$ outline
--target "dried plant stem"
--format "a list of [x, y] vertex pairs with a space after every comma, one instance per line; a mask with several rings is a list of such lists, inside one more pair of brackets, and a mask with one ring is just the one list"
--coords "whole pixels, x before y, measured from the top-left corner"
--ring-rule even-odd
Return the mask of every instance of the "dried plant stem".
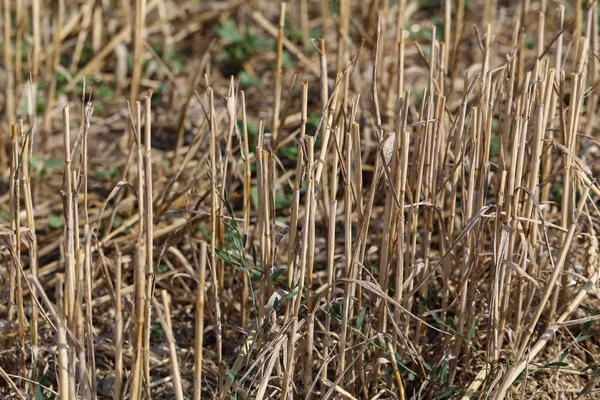
[[[209, 153], [210, 171], [211, 187], [210, 191], [211, 205], [211, 232], [210, 255], [210, 265], [212, 269], [212, 274], [215, 287], [215, 303], [217, 318], [216, 340], [217, 342], [217, 364], [220, 369], [222, 360], [222, 325], [220, 311], [220, 297], [217, 272], [216, 243], [217, 243], [217, 214], [218, 204], [217, 180], [216, 149], [217, 134], [216, 125], [216, 118], [214, 108], [214, 93], [211, 87], [208, 89], [210, 114], [209, 113], [210, 125], [210, 144]], [[219, 388], [222, 389], [222, 375], [219, 373]]]
[[[358, 279], [361, 264], [359, 261], [362, 242], [366, 233], [366, 228], [370, 215], [375, 189], [378, 186], [381, 175], [381, 154], [378, 153], [373, 181], [366, 195], [367, 199], [367, 204], [359, 220], [354, 247], [352, 247], [352, 241], [348, 240], [352, 234], [350, 231], [352, 227], [351, 223], [346, 226], [346, 255], [346, 275], [353, 280]], [[339, 369], [338, 373], [343, 374], [346, 368], [346, 349], [348, 324], [351, 317], [351, 301], [354, 297], [356, 293], [356, 283], [351, 283], [345, 294], [342, 321], [342, 325], [340, 343], [340, 361], [338, 365]], [[360, 137], [358, 124], [354, 123], [352, 127], [354, 134], [353, 146], [360, 146], [360, 141], [356, 139]], [[351, 210], [352, 204], [352, 199], [347, 189], [345, 200], [345, 207]], [[339, 386], [343, 385], [344, 377], [340, 375]], [[346, 214], [346, 220], [348, 223], [349, 214]], [[359, 163], [355, 160], [355, 165]], [[360, 300], [360, 292], [358, 297]]]
[[0, 368], [0, 375], [11, 389], [12, 390], [14, 395], [18, 397], [18, 399], [22, 400], [26, 400], [26, 399], [23, 394], [15, 383], [1, 366]]
[[74, 313], [74, 300], [76, 279], [75, 272], [75, 228], [73, 208], [73, 179], [71, 161], [70, 127], [69, 120], [69, 109], [66, 105], [63, 109], [63, 122], [65, 165], [64, 169], [63, 198], [65, 205], [65, 228], [64, 232], [65, 260], [65, 289], [64, 310], [66, 321], [70, 321], [73, 317]]
[[307, 254], [308, 246], [305, 245], [308, 241], [311, 219], [311, 211], [313, 208], [315, 186], [314, 185], [314, 138], [311, 136], [306, 136], [304, 144], [307, 152], [306, 156], [307, 160], [307, 190], [305, 198], [305, 203], [302, 236], [300, 240], [300, 258], [298, 268], [298, 273], [295, 277], [294, 283], [294, 287], [297, 287], [297, 292], [293, 299], [292, 326], [287, 345], [287, 361], [284, 372], [281, 399], [286, 400], [290, 394], [290, 382], [289, 377], [294, 377], [295, 361], [295, 350], [296, 336], [298, 329], [298, 317], [305, 285], [307, 261]]
[[40, 66], [39, 65], [39, 56], [41, 53], [40, 23], [41, 19], [40, 10], [40, 2], [43, 0], [32, 0], [32, 23], [33, 43], [33, 47], [31, 65], [31, 77], [33, 88], [32, 90], [33, 94], [33, 98], [35, 98], [37, 90], [37, 86]]
[[306, 339], [305, 345], [306, 347], [306, 356], [304, 368], [305, 395], [307, 399], [311, 399], [311, 394], [310, 389], [312, 385], [314, 334], [315, 317], [313, 312], [314, 308], [313, 291], [314, 253], [315, 247], [315, 219], [317, 196], [315, 191], [307, 193], [314, 193], [315, 198], [311, 202], [310, 214], [311, 218], [307, 227], [309, 229], [308, 244], [307, 265], [306, 282], [305, 286], [306, 290], [307, 305], [309, 314], [307, 318]]
[[[406, 92], [403, 102], [402, 115], [397, 119], [402, 121], [397, 128], [401, 139], [395, 154], [396, 162], [401, 171], [397, 175], [396, 186], [398, 193], [397, 228], [396, 243], [396, 260], [397, 264], [395, 273], [394, 298], [401, 305], [403, 298], [403, 288], [405, 272], [405, 254], [406, 250], [405, 241], [406, 232], [405, 205], [405, 199], [407, 183], [410, 145], [410, 133], [407, 127], [407, 123], [410, 101], [410, 92]], [[398, 347], [398, 334], [396, 331], [393, 338], [393, 348], [395, 352]], [[401, 310], [396, 307], [394, 316], [395, 315], [396, 320], [400, 320]]]
[[122, 294], [121, 290], [122, 284], [122, 253], [118, 252], [117, 257], [115, 281], [115, 331], [114, 335], [115, 347], [115, 382], [113, 394], [113, 399], [117, 400], [121, 398], [123, 385], [123, 325], [122, 302]]
[[86, 313], [86, 331], [87, 369], [87, 373], [86, 380], [91, 380], [91, 398], [95, 400], [98, 392], [97, 388], [95, 352], [94, 345], [94, 330], [92, 305], [93, 301], [93, 287], [92, 264], [92, 234], [89, 225], [85, 223], [83, 232], [84, 238], [84, 265], [85, 287]]
[[4, 67], [6, 76], [5, 97], [5, 109], [6, 120], [3, 128], [4, 134], [0, 135], [0, 168], [5, 172], [9, 166], [6, 151], [6, 146], [4, 138], [9, 136], [9, 133], [15, 117], [14, 102], [14, 71], [12, 70], [11, 41], [6, 39], [11, 37], [11, 23], [10, 0], [3, 0], [3, 33], [5, 40], [3, 40], [3, 53]]
[[[221, 186], [219, 197], [224, 200], [218, 202], [218, 215], [223, 215], [224, 207], [224, 203], [226, 199], [226, 185], [228, 177], [228, 168], [231, 151], [233, 133], [235, 131], [237, 122], [236, 117], [236, 98], [234, 88], [234, 82], [233, 77], [231, 77], [228, 95], [226, 96], [226, 102], [228, 125], [227, 133], [225, 137], [226, 142], [225, 149], [225, 158], [220, 161]], [[220, 258], [217, 262], [217, 271], [219, 282], [219, 289], [223, 290], [225, 283], [225, 274], [223, 261]], [[218, 248], [224, 248], [225, 245], [224, 240], [224, 225], [221, 218], [217, 225], [218, 233]]]
[[[584, 286], [576, 296], [570, 302], [563, 313], [547, 328], [545, 332], [531, 348], [529, 352], [524, 359], [521, 355], [519, 362], [513, 365], [506, 374], [499, 388], [495, 393], [493, 399], [498, 400], [503, 399], [507, 391], [515, 380], [529, 364], [530, 360], [534, 358], [543, 348], [554, 335], [561, 325], [581, 303], [591, 289], [597, 282], [600, 269], [596, 268]], [[580, 200], [576, 210], [574, 220], [570, 228], [560, 253], [558, 262], [554, 270], [560, 272], [565, 261], [576, 227], [576, 222], [581, 214], [584, 205], [588, 198], [585, 194]], [[550, 280], [546, 294], [544, 296], [545, 299], [549, 298], [557, 278], [559, 274], [553, 274]], [[540, 308], [543, 309], [545, 302], [540, 303]], [[586, 187], [584, 192], [587, 193], [590, 187]]]
[[21, 89], [22, 74], [23, 74], [21, 49], [23, 44], [23, 39], [24, 17], [25, 9], [23, 0], [15, 0], [15, 29], [16, 27], [15, 36], [15, 49], [14, 56], [15, 82], [14, 80], [15, 92], [13, 93], [20, 93]]
[[185, 131], [185, 121], [188, 114], [190, 104], [195, 91], [196, 86], [201, 73], [208, 61], [208, 54], [202, 60], [193, 74], [193, 77], [190, 82], [186, 95], [186, 100], [180, 114], [176, 139], [174, 147], [174, 154], [171, 165], [173, 166], [177, 165], [179, 158], [178, 156], [182, 145]]
[[[327, 283], [328, 287], [332, 287], [335, 274], [335, 267], [334, 263], [336, 238], [337, 197], [338, 187], [338, 165], [340, 152], [344, 150], [340, 148], [340, 143], [342, 138], [339, 126], [335, 136], [335, 145], [333, 151], [333, 156], [332, 171], [330, 189], [330, 211], [328, 224], [327, 245]], [[328, 336], [325, 340], [326, 344], [321, 358], [324, 360], [321, 378], [321, 390], [324, 394], [326, 387], [324, 382], [327, 378], [328, 357], [327, 352], [332, 339]], [[331, 332], [331, 315], [327, 314], [325, 322], [325, 328], [326, 332]], [[331, 303], [332, 295], [331, 291], [328, 291], [326, 296], [327, 303]], [[348, 145], [347, 142], [345, 145], [347, 150]]]
[[[248, 130], [246, 108], [245, 95], [244, 91], [240, 91], [242, 106], [242, 148], [242, 156], [244, 163], [243, 203], [243, 235], [249, 235], [250, 219], [250, 203], [251, 181], [251, 171], [249, 145]], [[241, 271], [242, 281], [241, 308], [241, 326], [246, 328], [248, 317], [248, 309], [247, 311], [249, 288], [249, 280], [248, 275], [245, 271]]]
[[[589, 8], [588, 13], [587, 31], [586, 35], [590, 40], [590, 53], [592, 54], [589, 58], [590, 65], [588, 69], [588, 74], [587, 81], [591, 82], [595, 85], [598, 81], [600, 74], [598, 70], [599, 62], [597, 58], [593, 55], [598, 53], [600, 50], [600, 45], [598, 37], [598, 25], [599, 21], [598, 12], [598, 5], [596, 1], [588, 1]], [[587, 138], [592, 137], [592, 132], [595, 125], [596, 117], [595, 111], [597, 108], [599, 100], [599, 95], [595, 89], [591, 94], [591, 98], [587, 102], [587, 114], [588, 118], [586, 122], [585, 135]], [[584, 148], [583, 153], [584, 160], [587, 153], [587, 149]], [[588, 141], [590, 139], [584, 139], [584, 141]]]
[[205, 286], [206, 274], [207, 252], [207, 246], [206, 242], [201, 242], [200, 247], [200, 255], [198, 275], [198, 282], [196, 290], [195, 309], [195, 314], [196, 322], [195, 326], [194, 361], [194, 400], [200, 400], [202, 393], [202, 371], [203, 349], [204, 323]]
[[[135, 0], [135, 21], [130, 21], [132, 22], [130, 31], [132, 34], [131, 42], [133, 46], [133, 55], [132, 72], [130, 98], [130, 102], [134, 105], [138, 98], [142, 69], [143, 45], [145, 32], [146, 0]], [[128, 143], [133, 143], [133, 132], [130, 131]]]
[[[599, 75], [598, 1], [589, 0], [553, 11], [547, 1], [497, 2], [440, 1], [437, 8], [409, 0], [327, 1], [296, 0], [268, 9], [257, 0], [197, 3], [168, 0], [121, 2], [87, 0], [49, 1], [2, 0], [4, 79], [0, 107], [5, 118], [0, 134], [0, 189], [0, 273], [6, 281], [0, 313], [7, 366], [0, 370], [0, 393], [22, 398], [39, 397], [40, 389], [62, 399], [107, 397], [139, 399], [159, 396], [169, 387], [173, 398], [193, 397], [310, 399], [407, 397], [500, 398], [564, 392], [565, 380], [544, 378], [537, 367], [572, 349], [561, 361], [578, 370], [595, 339], [588, 330], [593, 319], [573, 315], [576, 307], [593, 308], [597, 301], [591, 290], [598, 279], [598, 201], [596, 128]], [[599, 379], [586, 369], [568, 379], [588, 398]], [[117, 99], [129, 87], [130, 120], [119, 118]], [[69, 107], [82, 106], [76, 135], [71, 137]], [[184, 352], [173, 336], [194, 332], [193, 344]], [[156, 97], [145, 96], [143, 86], [159, 89]], [[554, 334], [565, 325], [576, 337]], [[313, 29], [324, 35], [309, 46]], [[109, 136], [115, 130], [124, 136], [117, 144]], [[167, 335], [155, 335], [158, 321]], [[43, 96], [36, 98], [37, 85], [43, 83]], [[193, 354], [189, 369], [180, 363]], [[84, 79], [93, 74], [93, 91]], [[82, 96], [73, 96], [83, 79]], [[161, 358], [161, 342], [170, 355]], [[288, 52], [299, 62], [287, 64]], [[198, 31], [208, 37], [192, 41]], [[319, 80], [310, 93], [308, 81]], [[37, 153], [39, 131], [43, 151]]]
[[[302, 187], [303, 171], [305, 155], [304, 149], [307, 117], [308, 83], [302, 83], [301, 127], [300, 134], [297, 145], [298, 156], [296, 162], [295, 180], [292, 198], [290, 217], [290, 223], [289, 244], [287, 262], [287, 282], [288, 288], [293, 288], [297, 279], [296, 275], [297, 271], [297, 257], [299, 249], [298, 242], [298, 234], [301, 226], [298, 222], [298, 218], [300, 197], [300, 191]], [[287, 321], [293, 310], [293, 302], [287, 302], [285, 320]]]
[[[10, 194], [9, 192], [11, 214], [10, 219], [12, 232], [14, 232], [11, 236], [11, 249], [13, 256], [9, 266], [9, 305], [7, 315], [7, 322], [4, 328], [5, 334], [11, 331], [16, 307], [19, 327], [19, 345], [21, 353], [25, 351], [24, 342], [24, 336], [22, 296], [20, 269], [21, 232], [19, 215], [20, 205], [20, 183], [18, 177], [18, 170], [19, 160], [17, 126], [15, 123], [11, 127], [11, 152], [10, 175]], [[4, 343], [6, 347], [12, 346], [11, 339], [7, 338]], [[22, 369], [23, 365], [19, 367]]]
[[[62, 315], [56, 315], [56, 325], [58, 329], [58, 342], [59, 386], [60, 400], [70, 400], [69, 385], [70, 380], [69, 365], [69, 359], [67, 337], [67, 328], [65, 315], [63, 310]], [[62, 308], [63, 294], [62, 287], [64, 284], [63, 276], [59, 276], [57, 280], [57, 294], [58, 308], [64, 310], [64, 305]]]
[[300, 0], [300, 19], [302, 34], [302, 42], [305, 49], [308, 48], [309, 43], [310, 39], [309, 23], [308, 0]]
[[271, 144], [271, 149], [277, 150], [278, 142], [278, 136], [281, 102], [282, 80], [282, 65], [283, 43], [285, 22], [286, 6], [286, 2], [282, 2], [280, 5], [280, 15], [277, 39], [277, 52], [276, 57], [275, 78], [274, 101], [272, 121]]
[[323, 33], [323, 37], [327, 37], [330, 29], [329, 6], [329, 4], [327, 0], [320, 0], [319, 5], [320, 3], [320, 13]]
[[[22, 122], [20, 122], [24, 152], [22, 158], [22, 179], [24, 203], [26, 215], [26, 227], [31, 233], [28, 248], [30, 273], [36, 277], [38, 273], [38, 253], [37, 238], [34, 215], [30, 173], [30, 150], [32, 147], [31, 134], [25, 136], [22, 126]], [[35, 287], [31, 287], [31, 295], [32, 301], [30, 322], [32, 361], [33, 366], [37, 366], [39, 336], [38, 335], [38, 315], [39, 311], [37, 305], [37, 292]]]
[[[562, 32], [564, 25], [564, 5], [558, 6], [558, 23], [557, 30], [558, 38], [556, 39], [555, 72], [555, 80], [554, 85], [558, 85], [560, 82], [560, 75], [562, 68], [562, 59], [563, 37]], [[551, 185], [550, 180], [551, 171], [552, 151], [546, 151], [544, 157], [542, 169], [543, 173], [541, 192], [540, 201], [544, 202], [548, 200]], [[556, 118], [558, 96], [554, 95], [554, 90], [552, 90], [550, 105], [547, 111], [549, 114], [548, 120], [551, 128], [557, 127]], [[552, 128], [546, 131], [546, 140], [551, 141], [554, 137]]]
[[[151, 124], [152, 120], [151, 103], [152, 92], [150, 90], [144, 100], [145, 109], [144, 150], [144, 189], [143, 193], [144, 197], [144, 217], [145, 221], [144, 225], [145, 231], [145, 263], [147, 270], [147, 279], [145, 301], [145, 327], [143, 349], [143, 368], [148, 394], [150, 394], [150, 336], [152, 316], [152, 307], [154, 296], [155, 275], [154, 271], [153, 242], [154, 233], [153, 232], [154, 223], [153, 204], [153, 194], [152, 153], [152, 133]], [[138, 133], [141, 137], [141, 125], [137, 125], [140, 127]]]
[[73, 52], [73, 56], [69, 70], [72, 74], [76, 71], [79, 61], [80, 61], [85, 42], [89, 32], [89, 28], [92, 18], [94, 14], [93, 10], [95, 2], [94, 0], [88, 0], [83, 6], [81, 12], [82, 18], [81, 25], [81, 29], [79, 32], [75, 48]]
[[347, 0], [340, 1], [339, 10], [340, 14], [339, 19], [338, 29], [337, 36], [338, 34], [337, 51], [337, 62], [336, 75], [340, 76], [344, 68], [346, 61], [346, 42], [348, 39], [348, 32], [350, 20], [351, 6], [350, 2]]
[[[470, 74], [466, 73], [463, 90], [463, 95], [459, 112], [459, 116], [457, 121], [456, 130], [454, 134], [454, 148], [453, 157], [455, 164], [462, 158], [462, 152], [463, 138], [467, 108], [467, 99]], [[459, 168], [453, 168], [452, 179], [452, 189], [450, 195], [450, 217], [448, 223], [448, 237], [451, 242], [454, 240], [454, 233], [456, 222], [456, 204], [458, 191], [457, 186], [460, 176], [460, 172]], [[444, 281], [445, 285], [442, 303], [442, 309], [445, 309], [449, 303], [449, 283], [452, 265], [452, 260], [448, 260], [445, 264], [444, 269]], [[455, 364], [454, 360], [451, 365]]]
[[146, 259], [144, 253], [145, 249], [144, 244], [145, 236], [144, 227], [145, 221], [144, 217], [145, 213], [144, 178], [143, 155], [143, 150], [141, 136], [141, 105], [139, 101], [135, 101], [135, 122], [131, 119], [134, 124], [131, 128], [136, 137], [137, 161], [137, 184], [138, 196], [137, 200], [138, 210], [138, 236], [135, 248], [135, 269], [134, 276], [135, 298], [134, 306], [135, 312], [135, 336], [133, 342], [136, 350], [131, 369], [130, 394], [133, 399], [141, 395], [141, 386], [143, 355], [143, 346], [145, 323], [145, 310], [146, 276]]
[[158, 313], [161, 318], [161, 322], [169, 345], [169, 349], [171, 369], [173, 380], [174, 392], [176, 400], [183, 400], [184, 398], [177, 355], [176, 344], [172, 329], [170, 310], [170, 301], [169, 296], [166, 290], [161, 290], [162, 305], [164, 309], [164, 316], [159, 307], [157, 307]]
[[268, 171], [269, 167], [268, 158], [268, 152], [264, 151], [261, 147], [257, 147], [256, 151], [257, 159], [257, 192], [260, 205], [258, 211], [258, 224], [260, 239], [261, 276], [258, 297], [258, 325], [261, 327], [265, 320], [265, 310], [264, 306], [269, 296], [268, 281], [270, 277], [269, 261], [270, 257], [269, 251], [270, 237], [269, 212], [269, 198]]
[[[60, 30], [63, 24], [64, 14], [64, 0], [59, 0], [58, 5], [57, 12], [54, 16], [54, 29], [52, 37], [53, 37], [53, 47], [52, 58], [46, 61], [46, 73], [48, 76], [52, 76], [60, 64], [60, 47], [61, 43]], [[42, 142], [42, 147], [46, 147], [48, 136], [52, 127], [52, 111], [54, 104], [57, 84], [55, 79], [51, 79], [46, 92], [45, 105], [46, 106], [43, 119]]]
[[[555, 288], [556, 283], [564, 267], [566, 260], [577, 225], [577, 221], [581, 214], [588, 196], [582, 196], [576, 209], [574, 215], [573, 220], [567, 233], [565, 240], [562, 245], [556, 264], [554, 264], [552, 257], [550, 260], [553, 266], [552, 273], [549, 277], [545, 292], [533, 317], [525, 332], [525, 335], [522, 339], [518, 354], [518, 358], [521, 359], [527, 347], [528, 342], [551, 295]], [[583, 193], [587, 193], [588, 187]]]

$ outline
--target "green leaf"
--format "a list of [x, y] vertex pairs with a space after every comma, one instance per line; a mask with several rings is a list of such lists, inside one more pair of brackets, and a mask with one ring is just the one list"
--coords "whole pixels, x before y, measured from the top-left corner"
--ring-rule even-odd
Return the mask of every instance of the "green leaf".
[[230, 42], [236, 42], [242, 40], [237, 30], [235, 23], [231, 18], [227, 18], [224, 23], [220, 26], [214, 26], [213, 29], [216, 34], [223, 39]]
[[339, 15], [340, 13], [340, 7], [337, 1], [330, 0], [329, 3], [329, 10], [334, 14]]
[[295, 291], [292, 291], [286, 295], [286, 297], [282, 300], [286, 300], [295, 296], [298, 294], [298, 290], [293, 290]]
[[558, 203], [562, 201], [563, 190], [563, 186], [562, 183], [553, 183], [550, 188], [550, 197], [553, 201], [558, 202]]
[[61, 218], [53, 214], [49, 214], [48, 216], [48, 220], [49, 226], [51, 229], [60, 229], [64, 226], [63, 222]]
[[273, 280], [276, 282], [278, 282], [280, 277], [284, 276], [287, 270], [286, 268], [278, 268], [273, 271]]
[[[258, 127], [256, 124], [249, 120], [246, 121], [247, 126], [246, 126], [248, 134], [249, 143], [253, 142], [252, 141], [256, 136], [258, 132]], [[240, 118], [237, 122], [238, 128], [241, 133], [243, 133], [243, 126], [242, 121]], [[243, 70], [240, 74], [244, 72]]]
[[161, 337], [163, 333], [163, 329], [161, 323], [159, 322], [152, 322], [150, 328], [152, 336], [156, 338], [157, 337]]
[[252, 270], [251, 271], [251, 279], [257, 281], [255, 280], [259, 280], [262, 278], [262, 274], [260, 270], [254, 269]]
[[[593, 326], [594, 320], [588, 320], [590, 321], [585, 322], [582, 329], [584, 330], [582, 331], [586, 331], [588, 330]], [[594, 313], [590, 312], [587, 313], [591, 316], [594, 316]]]
[[254, 266], [256, 266], [258, 265], [257, 260], [257, 254], [256, 249], [254, 245], [252, 245], [252, 256], [254, 264]]
[[427, 362], [423, 361], [422, 363], [425, 368], [426, 369], [433, 374], [434, 370]]
[[108, 86], [101, 86], [98, 90], [98, 97], [102, 99], [103, 100], [107, 101], [112, 99], [114, 95], [114, 90]]
[[490, 157], [495, 157], [500, 155], [500, 151], [501, 147], [500, 139], [496, 138], [492, 139], [491, 139], [490, 143], [489, 154]]
[[359, 313], [356, 320], [356, 328], [359, 329], [360, 329], [364, 321], [366, 310], [366, 306], [362, 308]]
[[257, 186], [252, 186], [250, 190], [250, 195], [251, 201], [255, 209], [258, 209], [258, 191]]
[[116, 177], [117, 173], [117, 170], [113, 167], [109, 167], [105, 170], [97, 170], [95, 171], [91, 174], [92, 178], [99, 180], [111, 180]]
[[242, 71], [238, 74], [238, 78], [241, 86], [246, 88], [254, 86], [260, 83], [260, 78], [254, 75], [249, 75], [246, 71]]
[[236, 249], [239, 251], [243, 252], [244, 248], [245, 248], [240, 237], [239, 238], [239, 234], [236, 233], [232, 238], [233, 241]]
[[298, 149], [296, 145], [294, 144], [280, 149], [281, 154], [290, 160], [294, 161], [297, 160], [298, 153]]
[[39, 163], [38, 158], [34, 155], [33, 154], [30, 160], [31, 167], [33, 170], [37, 170]]
[[45, 167], [51, 169], [62, 168], [63, 164], [63, 160], [59, 158], [49, 158], [45, 163]]
[[560, 362], [551, 362], [546, 364], [545, 364], [540, 368], [549, 368], [556, 369], [569, 366], [569, 364], [568, 363]]
[[43, 96], [37, 96], [36, 101], [35, 107], [37, 115], [43, 114], [45, 110], [45, 102], [43, 98]]
[[450, 396], [456, 392], [458, 388], [457, 386], [449, 386], [434, 399], [436, 400], [440, 400], [446, 398]]
[[226, 373], [230, 379], [234, 382], [238, 381], [237, 380], [235, 372], [227, 368]]
[[224, 221], [223, 220], [223, 224], [229, 229], [233, 231], [236, 231], [237, 230], [236, 226], [231, 224], [231, 223]]
[[580, 371], [583, 373], [589, 370], [594, 370], [596, 367], [594, 363], [592, 362], [588, 364], [587, 365], [587, 366]]
[[308, 118], [307, 124], [307, 128], [312, 131], [316, 130], [321, 120], [321, 115], [319, 114], [310, 114]]
[[455, 333], [458, 333], [458, 329], [453, 320], [453, 319], [454, 318], [448, 317], [446, 321], [446, 323], [451, 330]]
[[296, 61], [295, 60], [287, 51], [283, 51], [282, 55], [281, 64], [283, 68], [293, 67], [296, 65]]
[[561, 354], [559, 362], [564, 362], [567, 357], [569, 353], [569, 347], [567, 347]]
[[220, 259], [235, 266], [240, 266], [241, 264], [236, 260], [228, 253], [220, 249], [215, 249], [215, 255]]
[[169, 270], [169, 268], [167, 264], [163, 262], [162, 261], [159, 265], [158, 270], [159, 274], [162, 273], [168, 272]]
[[234, 215], [233, 214], [233, 210], [227, 199], [227, 195], [225, 192], [225, 197], [223, 198], [222, 199], [230, 216]]
[[43, 374], [39, 381], [39, 385], [37, 386], [35, 392], [35, 400], [49, 400], [54, 399], [54, 395], [49, 397], [47, 396], [42, 388], [42, 386], [46, 386], [46, 382], [48, 377], [47, 374]]
[[343, 304], [339, 303], [332, 303], [329, 309], [329, 313], [334, 316], [338, 319], [340, 320], [342, 319], [343, 309]]
[[577, 343], [578, 342], [582, 342], [594, 336], [594, 334], [590, 334], [584, 335], [579, 334], [576, 338]]
[[446, 382], [447, 376], [447, 362], [446, 360], [442, 360], [436, 371], [436, 374], [439, 378], [441, 383], [443, 384]]
[[277, 194], [275, 200], [275, 205], [277, 210], [282, 209], [288, 207], [291, 203], [293, 199], [293, 195], [285, 195]]
[[471, 328], [470, 329], [468, 333], [468, 341], [471, 342], [474, 336], [476, 329], [476, 323], [475, 319], [473, 319]]

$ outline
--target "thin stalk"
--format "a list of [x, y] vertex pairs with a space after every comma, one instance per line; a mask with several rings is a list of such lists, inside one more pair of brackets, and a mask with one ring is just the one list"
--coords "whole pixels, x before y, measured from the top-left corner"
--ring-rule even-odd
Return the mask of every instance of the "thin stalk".
[[97, 389], [96, 366], [94, 344], [94, 331], [92, 306], [93, 300], [92, 251], [92, 233], [88, 224], [85, 224], [83, 233], [84, 239], [84, 273], [85, 291], [86, 313], [86, 331], [87, 369], [85, 379], [91, 381], [90, 392], [91, 390], [91, 399], [97, 399]]
[[[152, 94], [151, 90], [145, 98], [145, 112], [144, 165], [144, 193], [145, 245], [145, 250], [147, 274], [145, 313], [145, 319], [144, 356], [144, 374], [146, 386], [149, 396], [151, 387], [150, 376], [150, 336], [152, 316], [152, 306], [154, 295], [154, 283], [155, 277], [153, 259], [153, 229], [154, 225], [153, 204], [153, 180], [152, 169], [151, 122], [152, 118], [151, 107], [151, 98]], [[141, 136], [141, 124], [138, 134]]]
[[301, 242], [299, 247], [300, 251], [299, 272], [294, 282], [294, 286], [297, 292], [293, 298], [292, 325], [287, 344], [287, 360], [283, 379], [281, 399], [286, 400], [290, 394], [290, 379], [293, 379], [295, 366], [295, 347], [296, 337], [299, 327], [299, 315], [305, 283], [307, 260], [309, 227], [313, 218], [310, 211], [314, 209], [312, 204], [314, 200], [314, 140], [313, 136], [306, 136], [304, 144], [307, 152], [307, 190], [305, 198], [305, 207]]
[[[300, 226], [298, 222], [299, 216], [300, 191], [302, 186], [304, 162], [305, 158], [304, 149], [307, 119], [308, 83], [304, 82], [302, 85], [301, 106], [301, 127], [298, 141], [297, 142], [297, 153], [295, 179], [292, 197], [290, 220], [289, 244], [287, 258], [287, 283], [288, 289], [294, 288], [296, 280], [296, 262], [299, 250], [298, 243], [299, 238]], [[293, 311], [293, 302], [287, 302], [285, 319], [286, 323]]]
[[171, 370], [171, 375], [173, 379], [173, 387], [176, 400], [184, 400], [183, 390], [179, 368], [179, 365], [177, 356], [176, 343], [172, 329], [171, 315], [170, 310], [170, 297], [166, 290], [161, 290], [162, 305], [164, 309], [164, 317], [158, 306], [157, 308], [159, 316], [162, 316], [161, 320], [163, 329], [165, 333], [169, 347]]
[[145, 234], [144, 230], [145, 218], [144, 204], [145, 200], [144, 193], [144, 183], [143, 150], [141, 138], [141, 105], [139, 101], [135, 101], [135, 119], [133, 122], [132, 131], [136, 137], [137, 161], [137, 182], [138, 196], [137, 201], [138, 211], [138, 235], [135, 247], [135, 264], [134, 281], [135, 295], [134, 299], [135, 321], [134, 325], [135, 329], [134, 343], [135, 353], [131, 368], [130, 397], [135, 398], [141, 397], [143, 352], [143, 341], [145, 325], [145, 304], [146, 282], [145, 245], [144, 247]]
[[201, 242], [200, 250], [199, 270], [197, 272], [198, 283], [197, 283], [195, 303], [195, 327], [194, 360], [194, 400], [200, 400], [202, 393], [202, 371], [203, 349], [204, 322], [205, 289], [207, 254], [207, 246], [206, 242]]
[[[211, 227], [210, 260], [211, 269], [213, 269], [212, 274], [216, 284], [217, 277], [215, 276], [217, 263], [216, 254], [217, 228], [217, 213], [218, 205], [217, 178], [216, 155], [216, 143], [218, 133], [216, 127], [216, 119], [214, 105], [214, 91], [209, 87], [209, 106], [210, 112], [209, 116], [210, 124], [210, 132], [209, 155], [210, 169], [211, 187], [210, 191], [211, 207], [210, 215]], [[217, 345], [217, 365], [220, 372], [222, 360], [222, 326], [220, 320], [220, 307], [219, 303], [220, 295], [217, 284], [214, 289], [216, 294], [215, 299], [215, 305], [217, 313], [217, 327], [216, 331]], [[222, 376], [219, 372], [219, 388], [222, 388]]]
[[[250, 204], [251, 182], [251, 171], [247, 120], [245, 96], [244, 91], [240, 91], [242, 106], [242, 129], [243, 127], [242, 137], [243, 145], [241, 146], [242, 152], [242, 156], [244, 163], [243, 205], [243, 235], [248, 237], [250, 230]], [[246, 271], [241, 271], [243, 285], [241, 299], [241, 326], [246, 328], [248, 317], [247, 302], [249, 290], [249, 280]]]
[[[24, 203], [26, 218], [26, 226], [31, 234], [30, 237], [30, 243], [28, 247], [30, 273], [34, 276], [38, 277], [38, 253], [37, 236], [35, 224], [30, 173], [30, 150], [32, 147], [31, 135], [25, 135], [21, 124], [22, 141], [24, 144], [24, 149], [22, 159], [22, 179]], [[30, 321], [32, 365], [37, 366], [38, 348], [38, 343], [39, 339], [38, 332], [38, 318], [39, 310], [37, 304], [37, 291], [34, 285], [30, 288], [32, 301], [31, 304], [31, 314]]]
[[[135, 0], [135, 21], [132, 21], [132, 29], [130, 29], [132, 36], [131, 42], [133, 46], [132, 75], [130, 89], [131, 87], [130, 101], [133, 105], [138, 99], [142, 70], [143, 45], [145, 30], [146, 0]], [[129, 134], [128, 144], [133, 143], [133, 133], [130, 129]]]
[[[557, 263], [553, 267], [551, 276], [549, 277], [546, 289], [533, 318], [526, 331], [521, 343], [518, 358], [519, 362], [513, 365], [505, 376], [500, 387], [496, 392], [493, 398], [498, 400], [504, 398], [504, 394], [518, 374], [522, 371], [529, 362], [539, 351], [536, 347], [550, 339], [544, 337], [548, 335], [543, 335], [532, 349], [528, 355], [524, 358], [524, 350], [527, 346], [532, 333], [552, 293], [565, 264], [577, 226], [577, 221], [589, 196], [585, 195], [581, 197], [574, 213], [574, 217], [561, 248]], [[569, 305], [565, 311], [557, 321], [559, 324], [565, 320], [567, 316], [571, 313], [581, 300], [578, 300]], [[546, 331], [552, 333], [557, 329], [552, 326]], [[587, 193], [589, 189], [588, 185], [581, 193]], [[597, 276], [597, 270], [595, 274]]]
[[281, 106], [282, 78], [282, 65], [283, 43], [285, 22], [286, 6], [286, 2], [282, 2], [280, 6], [280, 11], [279, 28], [277, 37], [276, 54], [275, 80], [274, 99], [273, 114], [272, 118], [271, 147], [275, 152], [277, 150], [280, 113]]
[[113, 399], [117, 400], [121, 398], [123, 385], [123, 324], [122, 301], [122, 293], [121, 289], [122, 285], [122, 254], [119, 250], [117, 254], [116, 272], [115, 279], [115, 331], [114, 335], [115, 351], [115, 382], [113, 394]]
[[[66, 318], [63, 310], [62, 315], [56, 315], [56, 320], [58, 343], [59, 385], [60, 400], [70, 400], [69, 385], [70, 380], [69, 365], [69, 356], [67, 338], [67, 333]], [[56, 285], [57, 289], [57, 298], [58, 308], [64, 310], [63, 300], [64, 300], [63, 292], [62, 288], [64, 284], [63, 276], [59, 275]]]
[[[61, 39], [60, 30], [63, 25], [64, 13], [64, 0], [59, 0], [58, 5], [57, 12], [54, 16], [53, 25], [54, 29], [52, 35], [53, 39], [52, 48], [52, 57], [46, 60], [46, 75], [51, 78], [47, 89], [45, 103], [45, 110], [43, 119], [42, 142], [42, 147], [45, 148], [47, 144], [48, 137], [52, 128], [52, 115], [51, 111], [54, 107], [57, 84], [54, 74], [58, 67], [60, 62], [60, 57]], [[41, 52], [41, 49], [36, 50]]]

